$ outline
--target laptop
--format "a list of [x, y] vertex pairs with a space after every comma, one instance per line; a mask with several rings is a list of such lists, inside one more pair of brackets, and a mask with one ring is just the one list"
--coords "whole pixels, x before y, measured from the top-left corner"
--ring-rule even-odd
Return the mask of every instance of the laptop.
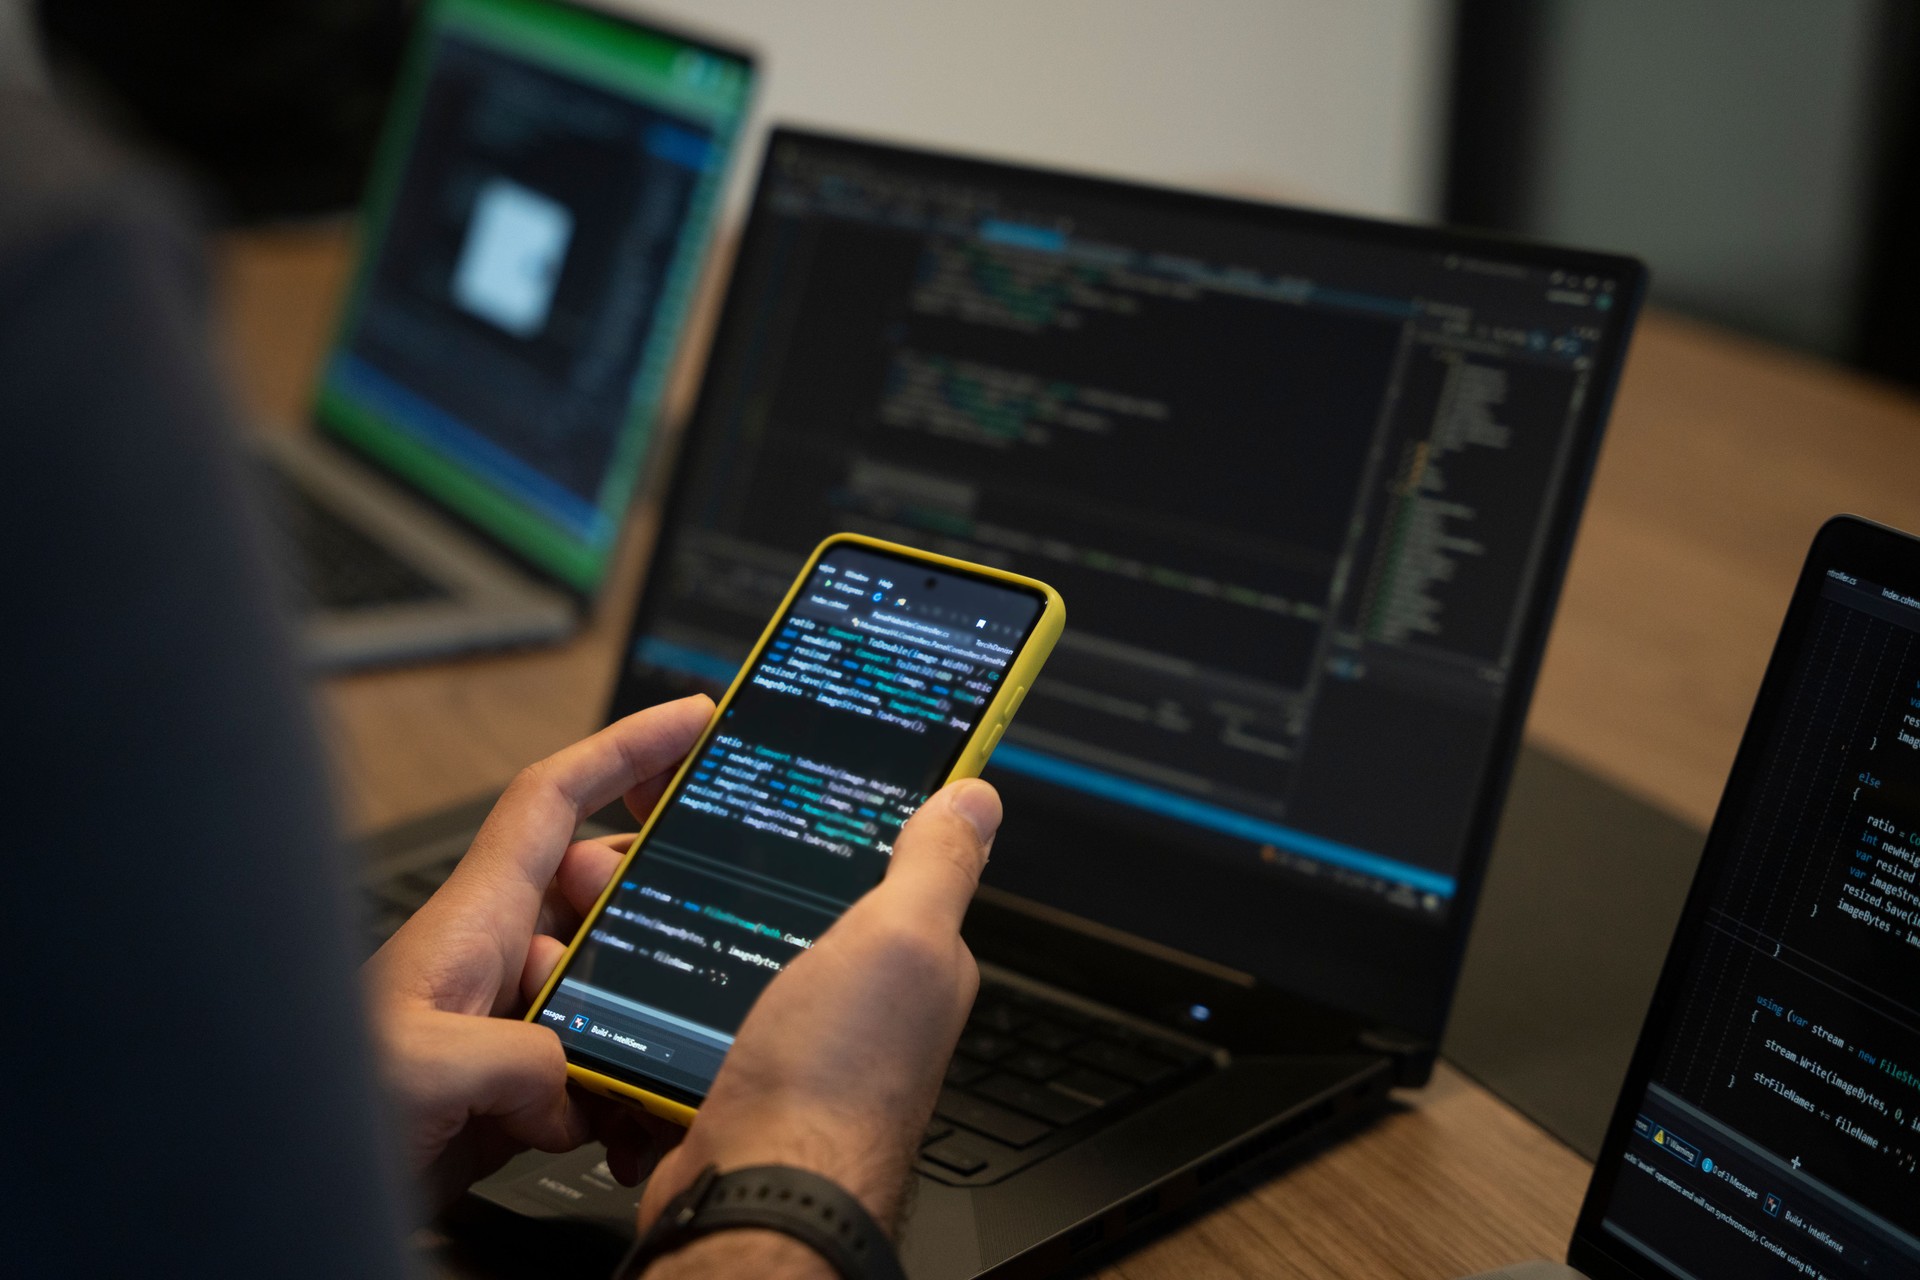
[[[1328, 1138], [1429, 1077], [1563, 568], [1645, 276], [1639, 263], [1616, 257], [1320, 214], [781, 129], [771, 136], [702, 391], [691, 421], [608, 714], [726, 685], [818, 537], [845, 528], [1034, 574], [1070, 601], [1069, 628], [988, 767], [1009, 815], [965, 931], [984, 981], [923, 1148], [903, 1252], [909, 1275], [1047, 1274], [1116, 1246], [1263, 1157]], [[630, 1232], [633, 1202], [591, 1151], [522, 1158], [479, 1189], [494, 1206]], [[378, 847], [380, 929], [393, 928], [465, 846], [478, 815], [468, 811], [391, 834]]]
[[624, 518], [645, 469], [669, 374], [702, 267], [729, 158], [749, 101], [753, 67], [747, 55], [687, 35], [554, 0], [435, 0], [424, 12], [368, 187], [355, 280], [314, 396], [311, 431], [262, 441], [313, 659], [337, 667], [557, 639], [569, 633], [604, 582]]
[[1837, 517], [1818, 533], [1800, 576], [1634, 1054], [1568, 1252], [1574, 1271], [1538, 1269], [1541, 1276], [1583, 1274], [1595, 1280], [1771, 1280], [1776, 1277], [1870, 1280], [1920, 1276], [1920, 540], [1853, 517]]

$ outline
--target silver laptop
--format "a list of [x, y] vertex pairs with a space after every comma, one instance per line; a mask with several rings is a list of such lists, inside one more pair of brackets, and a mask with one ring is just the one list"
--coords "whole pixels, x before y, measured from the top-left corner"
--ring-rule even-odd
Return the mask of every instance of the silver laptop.
[[711, 233], [729, 158], [749, 103], [754, 68], [748, 55], [675, 32], [552, 0], [437, 0], [425, 12], [369, 185], [356, 278], [315, 395], [312, 432], [264, 442], [296, 566], [310, 654], [324, 666], [347, 666], [557, 639], [569, 633], [604, 581], [622, 524], [647, 464], [657, 418]]

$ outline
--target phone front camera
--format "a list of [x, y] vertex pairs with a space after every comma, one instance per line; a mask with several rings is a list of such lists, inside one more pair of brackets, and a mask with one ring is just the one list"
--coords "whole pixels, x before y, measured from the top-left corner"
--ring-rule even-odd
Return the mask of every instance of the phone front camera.
[[937, 587], [938, 583], [937, 579], [933, 577], [928, 577], [925, 581], [925, 588], [930, 589]]

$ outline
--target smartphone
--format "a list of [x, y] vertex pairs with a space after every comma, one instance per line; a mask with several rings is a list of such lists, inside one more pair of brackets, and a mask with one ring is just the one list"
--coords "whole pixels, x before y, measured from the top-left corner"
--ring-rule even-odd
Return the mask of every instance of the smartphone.
[[839, 534], [816, 548], [527, 1017], [555, 1028], [567, 1051], [570, 1075], [585, 1086], [685, 1124], [703, 1100], [743, 1018], [765, 985], [883, 876], [896, 835], [913, 811], [948, 780], [978, 775], [1064, 628], [1065, 605], [1056, 590], [1034, 579], [854, 534]]

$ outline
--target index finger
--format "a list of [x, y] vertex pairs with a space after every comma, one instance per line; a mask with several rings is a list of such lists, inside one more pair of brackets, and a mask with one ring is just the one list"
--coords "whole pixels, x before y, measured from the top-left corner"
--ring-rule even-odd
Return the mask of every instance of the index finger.
[[994, 787], [978, 779], [964, 779], [948, 785], [928, 800], [904, 826], [895, 842], [891, 861], [880, 890], [894, 900], [894, 908], [928, 927], [957, 931], [976, 888], [1003, 811]]
[[708, 723], [714, 704], [702, 694], [637, 712], [520, 772], [496, 804], [455, 873], [456, 878], [480, 875], [496, 880], [533, 921], [581, 819], [625, 793], [670, 772], [684, 758]]

